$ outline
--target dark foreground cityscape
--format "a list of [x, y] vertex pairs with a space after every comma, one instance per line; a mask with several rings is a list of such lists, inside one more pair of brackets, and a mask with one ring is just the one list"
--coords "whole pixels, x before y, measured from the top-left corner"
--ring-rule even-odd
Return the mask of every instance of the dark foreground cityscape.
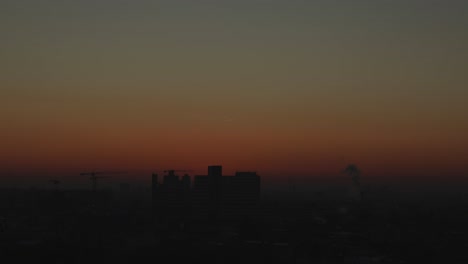
[[93, 189], [67, 190], [58, 188], [44, 189], [0, 189], [0, 254], [2, 263], [468, 263], [468, 226], [468, 199], [464, 194], [424, 195], [417, 198], [384, 188], [371, 187], [360, 189], [357, 167], [348, 167], [353, 194], [338, 189], [327, 191], [311, 191], [307, 196], [281, 192], [262, 192], [260, 176], [255, 172], [238, 172], [231, 176], [223, 175], [222, 166], [209, 166], [207, 174], [192, 177], [187, 174], [179, 177], [177, 170], [167, 170], [164, 175], [152, 174], [152, 186], [147, 191], [133, 190], [123, 183], [119, 191], [96, 188], [97, 172], [86, 173], [93, 182]]

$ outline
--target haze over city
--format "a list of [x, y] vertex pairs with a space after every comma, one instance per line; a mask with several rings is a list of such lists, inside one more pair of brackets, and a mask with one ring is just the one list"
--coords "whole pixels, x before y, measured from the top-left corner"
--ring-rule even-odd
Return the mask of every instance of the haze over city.
[[35, 175], [75, 175], [83, 170], [101, 169], [123, 169], [150, 172], [155, 169], [186, 168], [202, 173], [207, 164], [222, 164], [228, 168], [258, 171], [267, 179], [287, 174], [310, 177], [337, 175], [349, 163], [358, 163], [368, 177], [459, 179], [466, 176], [468, 149], [467, 88], [466, 61], [468, 57], [467, 4], [463, 1], [117, 1], [2, 1], [0, 12], [0, 30], [2, 34], [0, 69], [0, 121], [1, 125], [0, 172], [4, 181]]

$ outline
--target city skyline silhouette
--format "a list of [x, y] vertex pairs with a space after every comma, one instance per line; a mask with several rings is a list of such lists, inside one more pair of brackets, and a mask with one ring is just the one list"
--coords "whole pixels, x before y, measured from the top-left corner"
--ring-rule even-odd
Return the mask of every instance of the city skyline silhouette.
[[404, 0], [381, 1], [279, 0], [154, 1], [92, 0], [67, 1], [2, 0], [0, 4], [0, 191], [0, 263], [237, 263], [299, 264], [468, 263], [468, 211], [468, 88], [467, 68], [468, 50], [468, 1]]
[[336, 175], [347, 163], [358, 162], [369, 177], [432, 178], [456, 181], [466, 177], [467, 133], [466, 81], [464, 62], [468, 40], [465, 29], [467, 4], [463, 2], [421, 4], [398, 0], [382, 6], [373, 1], [334, 4], [323, 1], [266, 2], [241, 0], [200, 3], [184, 0], [180, 3], [139, 1], [132, 4], [104, 0], [99, 3], [77, 2], [66, 4], [55, 0], [43, 5], [27, 0], [22, 4], [6, 0], [0, 14], [4, 41], [0, 44], [3, 51], [0, 66], [0, 118], [2, 129], [0, 168], [1, 178], [10, 180], [47, 172], [56, 174], [88, 171], [96, 168], [149, 170], [184, 166], [203, 173], [205, 164], [218, 163], [230, 168], [261, 171], [264, 177], [276, 177], [290, 173], [303, 176]]

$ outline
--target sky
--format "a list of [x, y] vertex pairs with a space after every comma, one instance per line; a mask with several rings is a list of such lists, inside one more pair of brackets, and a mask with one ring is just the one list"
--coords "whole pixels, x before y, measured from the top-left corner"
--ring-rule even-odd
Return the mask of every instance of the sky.
[[467, 176], [468, 164], [468, 30], [468, 1], [394, 0], [339, 1], [285, 0], [150, 1], [96, 0], [71, 1], [1, 0], [0, 7], [0, 174], [3, 179], [25, 174], [70, 173], [98, 169], [119, 169], [145, 171], [172, 169], [190, 169], [199, 174], [205, 173], [207, 165], [222, 164], [227, 174], [239, 170], [254, 170], [264, 177], [280, 177], [285, 175], [320, 176], [338, 175], [350, 163], [356, 163], [368, 177], [419, 177], [453, 179]]

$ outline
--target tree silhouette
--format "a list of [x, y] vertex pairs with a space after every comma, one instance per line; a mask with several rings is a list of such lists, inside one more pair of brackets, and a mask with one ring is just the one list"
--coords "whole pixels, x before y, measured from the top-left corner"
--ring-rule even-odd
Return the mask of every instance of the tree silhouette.
[[355, 185], [359, 186], [360, 184], [360, 178], [359, 180], [360, 174], [360, 169], [354, 164], [350, 164], [345, 168], [343, 172], [349, 175], [352, 179], [355, 184]]
[[354, 164], [350, 164], [344, 169], [343, 173], [345, 173], [351, 177], [354, 184], [354, 191], [355, 191], [357, 196], [356, 199], [361, 200], [360, 180], [360, 169]]

